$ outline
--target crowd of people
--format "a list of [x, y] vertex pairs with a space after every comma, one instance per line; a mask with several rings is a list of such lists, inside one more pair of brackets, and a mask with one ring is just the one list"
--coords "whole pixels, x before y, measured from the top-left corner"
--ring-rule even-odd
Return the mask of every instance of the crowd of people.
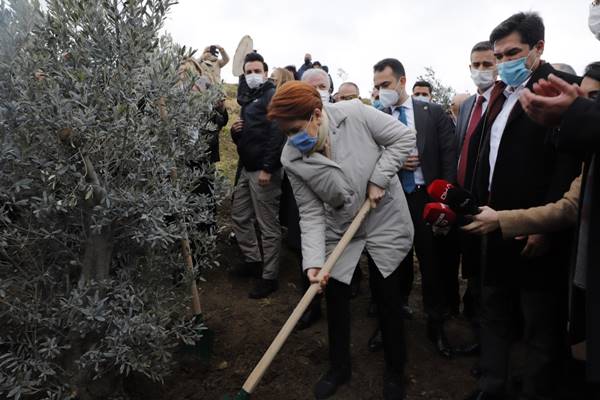
[[[479, 355], [478, 362], [471, 372], [479, 383], [467, 400], [526, 399], [600, 399], [600, 260], [598, 244], [600, 224], [600, 161], [594, 158], [600, 147], [600, 62], [590, 63], [581, 78], [563, 65], [544, 61], [545, 27], [538, 13], [516, 13], [491, 30], [489, 40], [475, 41], [468, 58], [476, 95], [456, 94], [448, 111], [433, 101], [434, 89], [428, 81], [416, 81], [410, 93], [403, 63], [394, 57], [374, 62], [372, 102], [362, 101], [357, 84], [345, 81], [335, 93], [327, 68], [307, 54], [301, 67], [276, 68], [270, 75], [264, 59], [257, 51], [246, 55], [237, 98], [242, 111], [230, 130], [240, 156], [232, 207], [233, 230], [244, 259], [233, 273], [259, 278], [249, 297], [255, 299], [266, 298], [277, 290], [283, 225], [287, 226], [287, 240], [300, 256], [305, 285], [321, 284], [326, 302], [331, 367], [314, 386], [315, 399], [329, 399], [351, 376], [350, 335], [350, 299], [357, 294], [361, 279], [360, 257], [366, 255], [372, 301], [368, 313], [378, 319], [378, 327], [367, 344], [372, 352], [383, 350], [385, 361], [383, 398], [404, 399], [406, 354], [404, 321], [414, 317], [408, 302], [414, 282], [414, 255], [417, 259], [422, 279], [422, 300], [427, 320], [425, 334], [440, 357]], [[432, 200], [427, 187], [440, 179], [469, 193], [480, 207], [449, 229], [425, 222], [423, 212]], [[321, 277], [319, 270], [366, 198], [372, 203], [371, 212], [330, 273]], [[444, 329], [447, 319], [460, 314], [461, 307], [473, 330], [475, 342], [458, 346], [450, 344]], [[526, 365], [517, 385], [509, 385], [511, 350], [517, 339]], [[320, 295], [303, 315], [297, 329], [307, 329], [322, 316]], [[600, 41], [600, 2], [595, 0], [590, 9], [589, 27]], [[467, 280], [466, 292], [460, 296], [459, 274]]]

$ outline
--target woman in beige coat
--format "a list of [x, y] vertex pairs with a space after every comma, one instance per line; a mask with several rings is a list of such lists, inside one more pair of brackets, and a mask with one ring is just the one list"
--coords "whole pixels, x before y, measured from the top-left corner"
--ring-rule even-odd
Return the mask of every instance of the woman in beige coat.
[[327, 256], [341, 237], [366, 198], [370, 199], [374, 207], [360, 229], [341, 256], [329, 276], [321, 284], [327, 284], [326, 291], [331, 368], [315, 386], [315, 398], [320, 399], [331, 397], [339, 386], [350, 378], [350, 281], [363, 250], [368, 254], [370, 279], [374, 282], [374, 299], [378, 305], [380, 325], [382, 329], [386, 363], [384, 399], [402, 399], [404, 395], [402, 379], [405, 360], [405, 346], [397, 268], [412, 246], [413, 228], [409, 211], [397, 174], [404, 161], [415, 145], [415, 133], [392, 117], [365, 105], [357, 100], [328, 105], [324, 108], [318, 92], [308, 84], [301, 82], [289, 82], [281, 86], [273, 98], [269, 110], [269, 118], [276, 120], [280, 127], [289, 137], [282, 154], [281, 161], [289, 177], [300, 212], [303, 267], [313, 283]]

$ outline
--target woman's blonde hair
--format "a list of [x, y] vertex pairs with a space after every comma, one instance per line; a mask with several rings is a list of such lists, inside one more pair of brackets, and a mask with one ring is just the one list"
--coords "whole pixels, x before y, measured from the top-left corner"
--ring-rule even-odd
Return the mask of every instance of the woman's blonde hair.
[[291, 72], [284, 68], [275, 68], [271, 76], [275, 75], [277, 76], [276, 89], [279, 89], [284, 83], [295, 80], [293, 75]]

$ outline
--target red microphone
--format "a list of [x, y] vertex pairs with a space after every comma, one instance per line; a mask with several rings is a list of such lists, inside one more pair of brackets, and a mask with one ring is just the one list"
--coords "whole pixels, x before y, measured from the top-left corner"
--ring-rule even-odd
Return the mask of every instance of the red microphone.
[[456, 214], [448, 205], [439, 202], [435, 203], [426, 203], [423, 214], [423, 220], [429, 224], [441, 228], [448, 227], [452, 225], [456, 222], [457, 218]]
[[480, 212], [476, 201], [471, 193], [444, 180], [440, 179], [436, 179], [431, 183], [427, 189], [428, 195], [435, 200], [443, 203], [449, 206], [454, 211], [459, 214], [466, 215], [474, 215]]

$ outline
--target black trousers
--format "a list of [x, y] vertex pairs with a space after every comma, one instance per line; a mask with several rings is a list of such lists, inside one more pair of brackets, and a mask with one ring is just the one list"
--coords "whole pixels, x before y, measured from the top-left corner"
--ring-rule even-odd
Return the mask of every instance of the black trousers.
[[[401, 307], [401, 298], [398, 290], [400, 275], [398, 269], [385, 279], [369, 255], [369, 278], [372, 282], [372, 287], [376, 289], [373, 293], [373, 300], [377, 303], [379, 324], [381, 329], [387, 372], [399, 375], [403, 375], [406, 358], [406, 349], [404, 325]], [[350, 368], [351, 364], [350, 351], [350, 299], [351, 287], [334, 279], [330, 279], [325, 291], [327, 307], [330, 364], [333, 369]]]
[[526, 363], [523, 379], [523, 395], [528, 399], [555, 399], [557, 384], [561, 382], [561, 373], [566, 347], [566, 329], [565, 296], [559, 291], [542, 291], [484, 286], [482, 294], [481, 339], [482, 346], [480, 363], [482, 374], [479, 384], [481, 390], [501, 396], [505, 395], [508, 374], [511, 346], [522, 329], [522, 338], [527, 351], [523, 356]]
[[461, 254], [458, 228], [455, 226], [444, 236], [434, 237], [434, 241], [437, 247], [438, 253], [438, 259], [442, 284], [444, 292], [445, 305], [451, 313], [458, 313], [460, 310], [460, 302], [461, 304], [459, 277], [460, 271], [460, 258]]
[[423, 211], [425, 206], [430, 200], [424, 187], [412, 193], [407, 193], [406, 197], [415, 230], [414, 239], [414, 246], [400, 265], [400, 292], [403, 302], [407, 303], [412, 289], [414, 278], [414, 252], [416, 252], [422, 277], [422, 289], [424, 309], [430, 319], [438, 321], [442, 319], [447, 308], [447, 304], [443, 280], [444, 276], [439, 259], [439, 242], [434, 236], [430, 226], [423, 221]]

